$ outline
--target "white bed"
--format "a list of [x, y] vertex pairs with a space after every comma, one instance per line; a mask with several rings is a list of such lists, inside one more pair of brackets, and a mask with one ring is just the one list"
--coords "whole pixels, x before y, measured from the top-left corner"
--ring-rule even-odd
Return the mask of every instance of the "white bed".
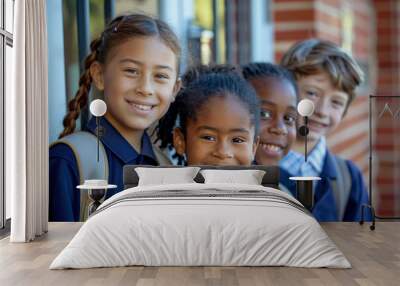
[[317, 222], [300, 203], [290, 196], [276, 189], [256, 185], [187, 183], [171, 185], [141, 186], [130, 188], [112, 197], [103, 203], [95, 214], [86, 222], [68, 245], [51, 264], [50, 269], [106, 267], [135, 265], [158, 266], [275, 266], [350, 268], [350, 264], [341, 252], [329, 238]]

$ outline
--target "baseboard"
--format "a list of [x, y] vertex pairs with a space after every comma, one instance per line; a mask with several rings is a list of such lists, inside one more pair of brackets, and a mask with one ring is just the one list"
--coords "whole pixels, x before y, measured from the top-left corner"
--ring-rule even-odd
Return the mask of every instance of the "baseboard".
[[1, 228], [0, 231], [0, 239], [4, 238], [10, 235], [11, 218], [10, 218], [6, 220], [4, 228]]

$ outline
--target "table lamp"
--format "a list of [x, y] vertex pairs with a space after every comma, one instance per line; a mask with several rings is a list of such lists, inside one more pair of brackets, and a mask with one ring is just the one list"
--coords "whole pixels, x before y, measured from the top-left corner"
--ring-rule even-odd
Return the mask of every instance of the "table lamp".
[[100, 136], [99, 131], [101, 127], [100, 124], [100, 117], [104, 115], [106, 113], [107, 109], [106, 103], [102, 100], [98, 99], [92, 101], [89, 108], [92, 115], [95, 116], [96, 120], [96, 127], [97, 147], [97, 163], [99, 160], [99, 138]]
[[[107, 189], [112, 188], [116, 188], [116, 185], [110, 185], [106, 179], [101, 178], [93, 178], [87, 179], [85, 178], [84, 184], [76, 187], [79, 189], [88, 189], [88, 194], [92, 201], [88, 207], [88, 214], [89, 216], [96, 211], [96, 210], [101, 203], [100, 201], [105, 197]], [[100, 117], [106, 113], [107, 109], [106, 103], [103, 100], [97, 99], [92, 101], [89, 108], [91, 113], [96, 119], [96, 128], [97, 150], [97, 163], [99, 163], [99, 157], [100, 143], [99, 139], [101, 135], [100, 132], [101, 127], [100, 122]]]
[[[318, 177], [307, 177], [302, 176], [298, 177], [291, 177], [288, 179], [296, 181], [296, 198], [311, 212], [313, 207], [314, 203], [313, 181], [320, 180], [322, 179]], [[307, 136], [309, 132], [308, 123], [308, 118], [313, 114], [314, 110], [314, 105], [312, 101], [308, 99], [304, 99], [299, 102], [297, 106], [297, 110], [300, 115], [304, 117], [304, 125], [299, 127], [298, 133], [305, 138], [305, 162], [307, 162]]]
[[308, 123], [308, 118], [313, 114], [314, 110], [314, 105], [312, 101], [308, 99], [304, 99], [299, 102], [297, 106], [297, 110], [300, 115], [304, 117], [304, 125], [299, 127], [298, 131], [300, 135], [305, 137], [305, 162], [307, 162], [307, 136], [309, 132]]

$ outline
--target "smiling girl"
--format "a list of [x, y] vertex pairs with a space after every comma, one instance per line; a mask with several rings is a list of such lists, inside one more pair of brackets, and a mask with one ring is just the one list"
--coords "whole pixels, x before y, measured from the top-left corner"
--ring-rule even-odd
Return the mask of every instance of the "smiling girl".
[[[135, 164], [158, 165], [159, 161], [146, 130], [164, 115], [180, 87], [180, 83], [178, 79], [180, 51], [178, 40], [169, 27], [162, 21], [140, 14], [116, 17], [91, 44], [91, 52], [85, 60], [85, 69], [79, 81], [79, 88], [74, 99], [69, 102], [69, 110], [63, 121], [65, 129], [60, 136], [62, 140], [50, 148], [50, 196], [49, 201], [50, 221], [77, 221], [82, 218], [80, 194], [76, 187], [81, 181], [77, 158], [71, 145], [67, 144], [68, 135], [74, 132], [76, 123], [82, 109], [86, 107], [88, 102], [88, 97], [92, 84], [104, 94], [104, 100], [107, 105], [107, 112], [100, 122], [104, 130], [101, 138], [107, 157], [109, 174], [108, 183], [118, 185], [117, 189], [107, 191], [108, 197], [122, 190], [122, 167], [126, 164]], [[90, 118], [86, 131], [95, 135], [96, 124], [94, 118]]]
[[280, 160], [288, 153], [296, 138], [296, 124], [297, 114], [296, 110], [297, 102], [297, 87], [294, 78], [285, 68], [269, 63], [251, 63], [242, 67], [243, 75], [250, 84], [254, 87], [261, 102], [260, 142], [256, 154], [256, 163], [262, 165], [278, 165]]
[[161, 147], [174, 146], [180, 163], [190, 165], [251, 165], [257, 148], [260, 111], [257, 96], [254, 90], [233, 68], [226, 66], [207, 67], [203, 66], [188, 70], [183, 79], [184, 86], [164, 118], [160, 120], [158, 134], [161, 141]]

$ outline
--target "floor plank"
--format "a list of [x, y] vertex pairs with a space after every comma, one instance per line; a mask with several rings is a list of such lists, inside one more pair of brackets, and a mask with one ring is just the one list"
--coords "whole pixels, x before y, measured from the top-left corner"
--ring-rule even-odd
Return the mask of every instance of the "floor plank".
[[280, 267], [130, 267], [51, 271], [47, 268], [58, 253], [63, 249], [80, 227], [82, 223], [49, 223], [49, 233], [31, 243], [10, 243], [8, 238], [0, 240], [0, 285], [99, 285], [174, 286], [186, 285], [205, 286], [225, 285], [234, 286], [295, 285], [315, 286], [320, 285], [360, 285], [364, 286], [376, 285], [399, 285], [397, 277], [400, 272], [400, 222], [378, 222], [375, 231], [370, 231], [367, 225], [361, 226], [357, 223], [323, 223], [322, 226], [330, 237], [343, 252], [352, 264], [353, 269], [315, 269]]

